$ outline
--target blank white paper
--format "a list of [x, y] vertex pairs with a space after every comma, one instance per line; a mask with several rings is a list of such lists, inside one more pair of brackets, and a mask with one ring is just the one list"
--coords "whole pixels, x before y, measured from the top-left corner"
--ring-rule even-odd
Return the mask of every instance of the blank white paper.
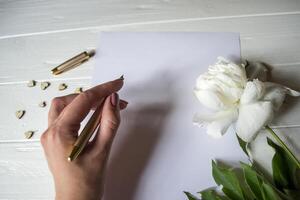
[[162, 199], [175, 200], [185, 199], [184, 191], [196, 192], [216, 185], [213, 180], [211, 170], [211, 159], [218, 159], [231, 162], [237, 162], [246, 158], [240, 147], [233, 131], [229, 131], [223, 138], [217, 140], [210, 137], [206, 134], [205, 127], [201, 128], [193, 125], [192, 120], [194, 114], [203, 110], [202, 106], [197, 100], [193, 93], [196, 78], [202, 73], [207, 71], [208, 65], [214, 64], [218, 56], [222, 56], [236, 62], [240, 62], [240, 47], [239, 34], [235, 33], [161, 32], [105, 32], [101, 34], [96, 57], [97, 61], [93, 74], [93, 81], [94, 85], [118, 78], [123, 74], [125, 78], [123, 88], [119, 93], [121, 97], [129, 102], [128, 108], [122, 112], [122, 123], [114, 142], [108, 166], [105, 194], [105, 200], [158, 200]]

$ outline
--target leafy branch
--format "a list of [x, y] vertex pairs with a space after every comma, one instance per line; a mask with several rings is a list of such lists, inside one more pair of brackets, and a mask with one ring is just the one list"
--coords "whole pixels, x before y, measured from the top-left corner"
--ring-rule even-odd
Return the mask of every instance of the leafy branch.
[[[269, 138], [267, 138], [268, 145], [272, 147], [275, 151], [272, 161], [272, 181], [270, 182], [265, 175], [260, 172], [252, 165], [241, 162], [239, 170], [228, 167], [225, 167], [214, 161], [212, 161], [212, 171], [213, 177], [217, 185], [222, 187], [222, 192], [212, 189], [205, 190], [198, 193], [199, 198], [191, 193], [185, 192], [185, 193], [189, 200], [200, 200], [198, 199], [207, 200], [300, 200], [300, 169], [297, 160], [283, 147], [278, 145]], [[238, 138], [241, 147], [245, 153], [249, 156], [246, 149], [247, 143]], [[240, 170], [243, 172], [243, 177], [239, 178], [237, 171]]]

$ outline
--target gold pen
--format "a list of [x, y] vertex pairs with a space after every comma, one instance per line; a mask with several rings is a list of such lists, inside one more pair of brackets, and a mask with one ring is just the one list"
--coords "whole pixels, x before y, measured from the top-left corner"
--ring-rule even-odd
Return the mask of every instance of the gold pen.
[[[101, 99], [100, 104], [95, 111], [79, 135], [76, 141], [73, 146], [73, 148], [71, 152], [68, 157], [68, 161], [70, 161], [70, 162], [76, 159], [88, 143], [93, 134], [97, 128], [101, 120], [101, 115], [104, 103], [106, 98], [102, 98], [104, 99]], [[124, 80], [123, 74], [119, 79], [122, 80]]]
[[51, 70], [52, 72], [52, 74], [57, 75], [69, 70], [70, 70], [78, 66], [87, 61], [92, 57], [95, 55], [95, 50], [91, 50], [89, 51], [85, 51], [73, 57], [59, 65]]
[[101, 114], [103, 106], [104, 101], [103, 99], [101, 103], [98, 107], [93, 114], [89, 120], [86, 125], [81, 132], [78, 137], [69, 156], [68, 157], [68, 161], [70, 161], [70, 162], [76, 159], [82, 151], [87, 144], [88, 144], [89, 140], [95, 131], [99, 124], [101, 119]]

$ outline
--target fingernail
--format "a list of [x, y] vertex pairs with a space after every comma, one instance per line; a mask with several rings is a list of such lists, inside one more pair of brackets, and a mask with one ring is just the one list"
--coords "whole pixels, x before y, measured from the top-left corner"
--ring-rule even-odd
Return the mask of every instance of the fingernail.
[[123, 81], [124, 79], [124, 75], [122, 75], [122, 76], [114, 80], [115, 81]]
[[128, 104], [128, 102], [126, 101], [121, 99], [120, 101], [123, 103]]
[[113, 93], [111, 96], [111, 102], [112, 106], [116, 107], [119, 103], [119, 97], [117, 93]]

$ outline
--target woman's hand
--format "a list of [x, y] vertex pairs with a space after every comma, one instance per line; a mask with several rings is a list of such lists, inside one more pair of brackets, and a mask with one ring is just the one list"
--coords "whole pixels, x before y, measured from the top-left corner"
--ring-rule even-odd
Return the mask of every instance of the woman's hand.
[[[49, 168], [54, 178], [55, 189], [56, 193], [56, 199], [71, 200], [97, 200], [101, 199], [103, 191], [103, 186], [105, 175], [105, 170], [106, 164], [112, 143], [120, 122], [120, 109], [127, 107], [127, 102], [120, 100], [117, 93], [123, 86], [123, 77], [114, 81], [108, 82], [90, 89], [78, 95], [74, 94], [56, 98], [52, 102], [48, 118], [48, 128], [41, 137], [41, 141], [48, 163]], [[93, 141], [89, 143], [79, 157], [72, 162], [68, 162], [67, 158], [78, 136], [78, 132], [82, 121], [91, 110], [99, 105], [104, 98], [104, 101], [101, 119], [101, 125], [96, 136]]]

